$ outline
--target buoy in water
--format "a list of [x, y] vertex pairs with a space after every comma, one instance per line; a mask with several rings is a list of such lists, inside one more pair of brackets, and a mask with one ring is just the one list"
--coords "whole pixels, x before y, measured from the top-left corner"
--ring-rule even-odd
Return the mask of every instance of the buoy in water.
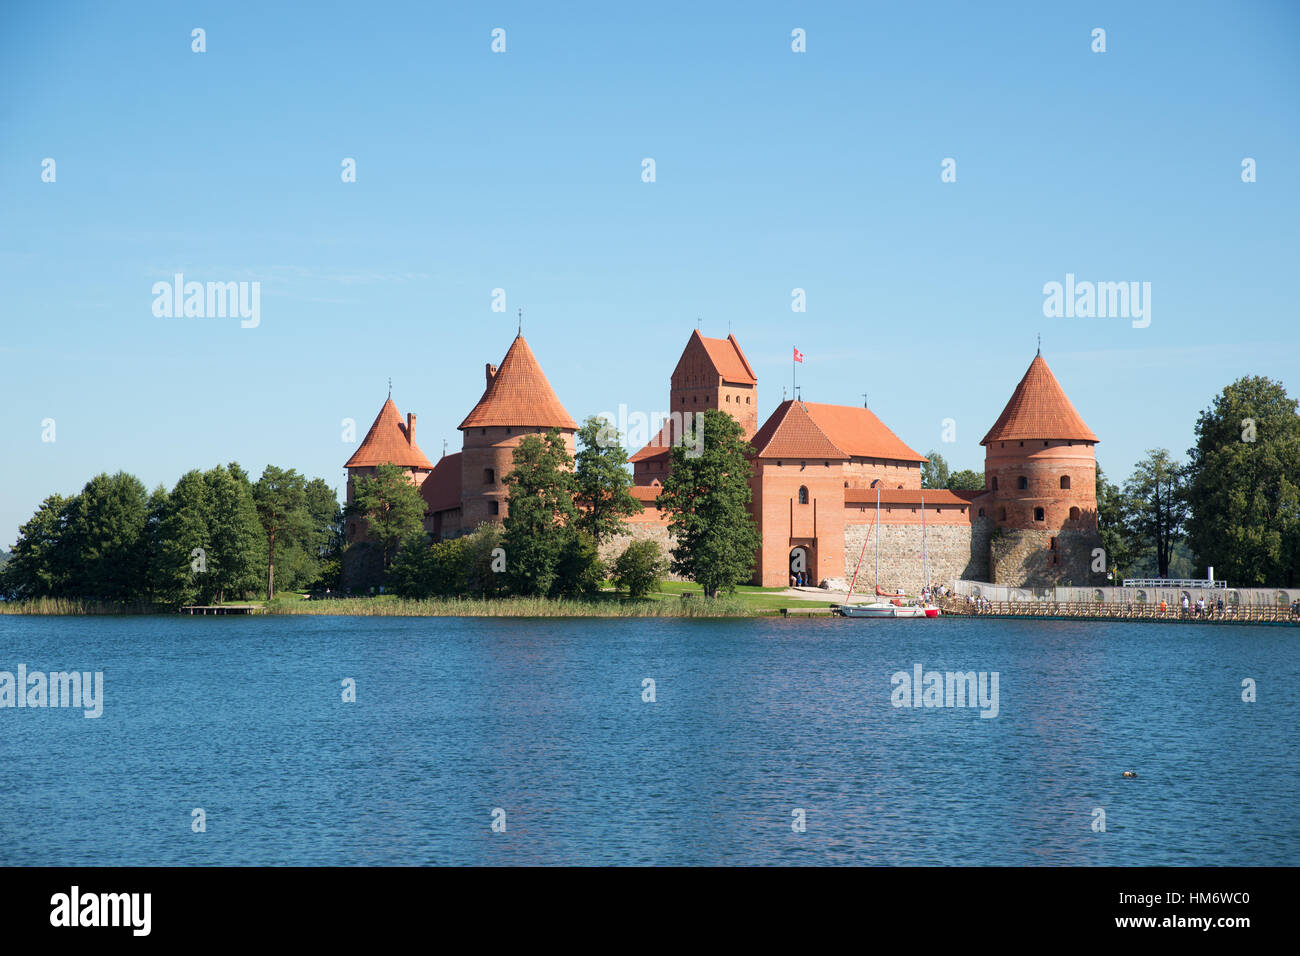
[[1126, 778], [1135, 778], [1139, 775], [1134, 771], [1124, 771], [1122, 776]]

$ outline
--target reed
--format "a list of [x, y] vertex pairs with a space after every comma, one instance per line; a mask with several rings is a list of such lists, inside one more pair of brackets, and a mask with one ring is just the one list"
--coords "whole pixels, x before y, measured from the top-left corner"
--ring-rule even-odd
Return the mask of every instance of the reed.
[[123, 604], [86, 599], [44, 597], [17, 601], [0, 601], [0, 614], [19, 615], [74, 616], [81, 615], [133, 615], [162, 613], [170, 609], [141, 603]]
[[721, 596], [711, 600], [696, 597], [686, 600], [622, 600], [612, 597], [588, 600], [511, 597], [490, 599], [458, 598], [417, 600], [388, 597], [374, 598], [350, 598], [316, 601], [273, 601], [268, 607], [268, 613], [286, 615], [411, 616], [606, 618], [619, 617], [694, 618], [728, 618], [761, 616], [773, 612], [769, 609], [755, 607], [738, 597]]

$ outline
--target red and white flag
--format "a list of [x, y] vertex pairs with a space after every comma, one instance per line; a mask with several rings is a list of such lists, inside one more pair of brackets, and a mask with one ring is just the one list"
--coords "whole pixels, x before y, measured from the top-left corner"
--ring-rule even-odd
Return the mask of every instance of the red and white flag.
[[795, 347], [793, 351], [793, 358], [794, 362], [802, 363], [804, 357], [802, 353]]

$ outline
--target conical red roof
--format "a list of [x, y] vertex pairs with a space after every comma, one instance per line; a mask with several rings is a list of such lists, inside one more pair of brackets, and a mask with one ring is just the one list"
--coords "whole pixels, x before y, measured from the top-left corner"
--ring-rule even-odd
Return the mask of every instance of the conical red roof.
[[474, 408], [458, 427], [462, 429], [474, 427], [501, 426], [576, 429], [576, 425], [554, 392], [526, 340], [519, 334], [512, 344], [491, 382]]
[[360, 446], [346, 464], [344, 468], [369, 467], [387, 464], [413, 468], [432, 469], [432, 464], [414, 442], [395, 404], [389, 396]]
[[1098, 438], [1084, 422], [1070, 401], [1041, 355], [1037, 354], [998, 419], [980, 443], [986, 444], [996, 441], [1035, 439], [1098, 442]]

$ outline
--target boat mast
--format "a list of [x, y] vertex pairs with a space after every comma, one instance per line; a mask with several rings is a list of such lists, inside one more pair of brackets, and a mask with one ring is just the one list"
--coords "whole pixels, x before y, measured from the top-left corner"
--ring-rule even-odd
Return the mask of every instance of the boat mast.
[[876, 479], [873, 483], [877, 491], [875, 533], [875, 582], [876, 594], [879, 595], [879, 530], [878, 532], [880, 517], [880, 479]]
[[923, 490], [920, 494], [921, 510], [921, 521], [923, 537], [923, 579], [924, 587], [928, 589], [929, 585], [928, 570], [928, 558], [926, 542], [925, 515], [925, 508]]

